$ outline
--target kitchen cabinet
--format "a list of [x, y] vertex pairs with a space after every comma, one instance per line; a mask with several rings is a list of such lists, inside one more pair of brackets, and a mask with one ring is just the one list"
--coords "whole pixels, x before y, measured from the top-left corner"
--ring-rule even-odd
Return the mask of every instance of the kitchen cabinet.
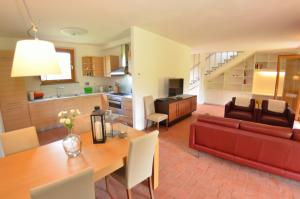
[[29, 108], [31, 119], [32, 125], [37, 127], [36, 128], [40, 131], [58, 127], [60, 126], [58, 119], [58, 113], [61, 111], [68, 111], [71, 109], [79, 109], [82, 115], [90, 115], [93, 110], [95, 106], [99, 106], [102, 108], [106, 102], [103, 102], [102, 94], [97, 94], [99, 95], [81, 96], [66, 98], [56, 99], [44, 101], [29, 102]]
[[159, 99], [155, 101], [155, 111], [158, 113], [163, 113], [168, 115], [168, 122], [171, 124], [190, 115], [192, 112], [196, 110], [197, 106], [197, 97], [192, 95], [183, 95], [183, 97], [179, 99], [173, 98], [167, 98]]
[[122, 112], [121, 116], [120, 117], [121, 122], [128, 124], [130, 126], [134, 125], [133, 124], [133, 117], [132, 104], [132, 100], [131, 98], [123, 97], [121, 102]]
[[0, 108], [2, 112], [3, 123], [4, 125], [5, 131], [9, 131], [13, 130], [27, 127], [31, 126], [31, 123], [28, 109], [26, 88], [25, 79], [22, 77], [11, 77], [11, 71], [13, 60], [13, 51], [0, 51]]
[[103, 57], [89, 56], [85, 56], [87, 57], [82, 57], [82, 72], [84, 76], [88, 76], [103, 77], [104, 75], [104, 68]]
[[107, 56], [100, 57], [94, 56], [88, 56], [82, 57], [82, 72], [83, 76], [103, 77], [110, 77], [110, 72], [118, 68], [119, 64], [119, 57], [117, 56], [109, 55]]

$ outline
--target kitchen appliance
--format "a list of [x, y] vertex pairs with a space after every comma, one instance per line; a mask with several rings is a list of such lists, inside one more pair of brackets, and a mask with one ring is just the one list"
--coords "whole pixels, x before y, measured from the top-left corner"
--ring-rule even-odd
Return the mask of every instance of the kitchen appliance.
[[169, 97], [180, 95], [184, 94], [183, 93], [183, 89], [184, 79], [180, 78], [178, 79], [169, 79]]
[[121, 58], [120, 62], [120, 66], [115, 70], [110, 73], [112, 76], [116, 76], [129, 74], [128, 71], [128, 62], [129, 48], [129, 44], [125, 44], [121, 45], [121, 54], [120, 58]]
[[124, 96], [128, 96], [131, 95], [127, 93], [123, 93], [119, 92], [120, 93], [109, 93], [108, 96], [109, 107], [112, 111], [113, 113], [122, 114], [122, 99]]
[[40, 91], [35, 91], [34, 94], [34, 99], [42, 99], [44, 97], [44, 93]]

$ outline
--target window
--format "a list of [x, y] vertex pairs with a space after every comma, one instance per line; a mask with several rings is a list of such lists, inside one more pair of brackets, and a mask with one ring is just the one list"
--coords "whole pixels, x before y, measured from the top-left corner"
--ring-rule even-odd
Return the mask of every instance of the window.
[[74, 50], [72, 49], [56, 49], [56, 52], [61, 70], [62, 74], [56, 75], [42, 75], [41, 78], [42, 84], [47, 84], [66, 83], [70, 83], [75, 82], [75, 75], [74, 56]]

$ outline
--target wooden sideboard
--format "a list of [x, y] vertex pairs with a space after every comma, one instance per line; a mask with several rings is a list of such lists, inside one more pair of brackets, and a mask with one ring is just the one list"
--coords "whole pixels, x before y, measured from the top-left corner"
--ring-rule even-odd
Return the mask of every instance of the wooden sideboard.
[[156, 99], [155, 104], [155, 111], [158, 113], [163, 113], [168, 115], [169, 117], [168, 121], [170, 125], [171, 124], [174, 123], [190, 115], [194, 111], [196, 111], [197, 107], [197, 96], [193, 95], [183, 95], [177, 98], [173, 97]]

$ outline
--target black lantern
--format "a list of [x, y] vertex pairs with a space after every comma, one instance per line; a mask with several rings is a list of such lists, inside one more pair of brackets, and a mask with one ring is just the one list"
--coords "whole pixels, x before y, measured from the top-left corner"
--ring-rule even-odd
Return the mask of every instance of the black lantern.
[[105, 143], [106, 139], [106, 135], [105, 120], [105, 112], [100, 109], [99, 106], [96, 106], [91, 114], [91, 126], [92, 130], [93, 142], [95, 144], [101, 143]]

